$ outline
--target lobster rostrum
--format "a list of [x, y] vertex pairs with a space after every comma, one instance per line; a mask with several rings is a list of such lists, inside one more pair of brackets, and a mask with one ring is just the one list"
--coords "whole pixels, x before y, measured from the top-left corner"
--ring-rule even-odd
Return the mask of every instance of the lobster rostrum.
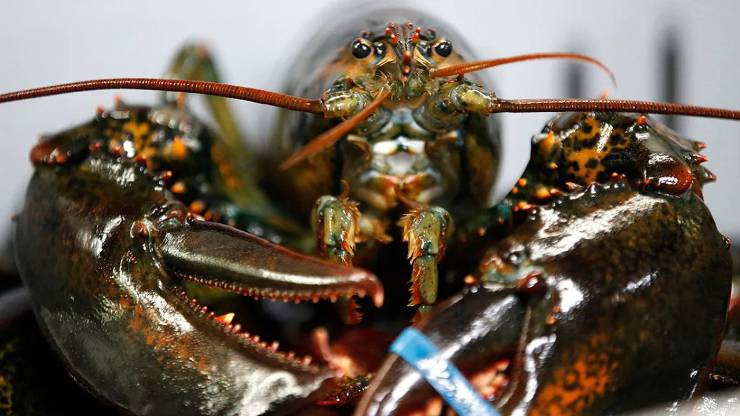
[[[571, 413], [619, 411], [661, 401], [683, 400], [703, 389], [721, 340], [730, 290], [730, 263], [727, 245], [702, 202], [701, 186], [714, 176], [701, 166], [700, 143], [685, 139], [643, 115], [621, 115], [613, 111], [678, 114], [738, 119], [740, 112], [667, 103], [607, 99], [503, 100], [466, 73], [532, 59], [576, 59], [608, 69], [591, 57], [567, 53], [544, 53], [468, 63], [464, 44], [442, 24], [415, 13], [383, 10], [336, 28], [336, 50], [317, 40], [295, 72], [312, 75], [293, 83], [291, 92], [309, 99], [220, 83], [213, 63], [203, 47], [185, 47], [168, 74], [172, 79], [127, 78], [86, 81], [0, 95], [0, 102], [92, 89], [127, 88], [165, 90], [164, 104], [151, 108], [118, 104], [113, 110], [99, 110], [93, 122], [43, 139], [30, 153], [36, 169], [15, 232], [16, 259], [42, 328], [72, 374], [95, 395], [134, 414], [255, 414], [295, 412], [312, 404], [352, 406], [367, 386], [367, 376], [378, 371], [356, 414], [395, 414], [442, 406], [418, 375], [393, 356], [381, 364], [361, 349], [363, 342], [380, 347], [410, 318], [395, 289], [402, 265], [390, 265], [384, 254], [405, 240], [411, 265], [411, 302], [417, 309], [415, 322], [505, 413]], [[494, 112], [585, 111], [556, 117], [533, 141], [531, 162], [510, 194], [494, 207], [485, 206], [496, 176], [500, 138]], [[253, 168], [258, 159], [244, 148], [223, 97], [248, 100], [285, 108], [275, 133], [274, 152], [260, 169]], [[221, 134], [202, 125], [174, 92], [205, 93]], [[368, 294], [377, 308], [359, 329], [343, 325], [361, 321], [354, 299]], [[317, 303], [286, 310], [272, 301]], [[309, 219], [314, 231], [308, 245], [302, 219]], [[663, 330], [682, 335], [680, 341], [655, 335]], [[370, 272], [352, 267], [355, 262], [377, 271], [382, 282]], [[330, 345], [325, 326], [339, 332]], [[327, 259], [321, 260], [295, 251], [314, 251]], [[439, 272], [446, 251], [455, 254]], [[321, 299], [338, 303], [334, 310]]]

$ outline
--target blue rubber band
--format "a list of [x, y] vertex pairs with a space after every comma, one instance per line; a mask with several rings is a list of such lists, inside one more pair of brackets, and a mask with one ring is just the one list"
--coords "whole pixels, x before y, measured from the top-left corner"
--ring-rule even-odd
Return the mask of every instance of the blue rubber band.
[[391, 352], [395, 353], [415, 368], [454, 410], [461, 416], [501, 416], [487, 400], [483, 399], [454, 365], [442, 356], [437, 348], [420, 332], [413, 328], [407, 328], [399, 336], [390, 347]]

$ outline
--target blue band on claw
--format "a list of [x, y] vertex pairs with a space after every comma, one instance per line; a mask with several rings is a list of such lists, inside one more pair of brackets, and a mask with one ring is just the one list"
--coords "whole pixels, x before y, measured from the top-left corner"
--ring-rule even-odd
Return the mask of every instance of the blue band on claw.
[[390, 347], [390, 351], [398, 355], [416, 369], [452, 408], [461, 416], [500, 416], [499, 412], [488, 402], [482, 398], [455, 366], [441, 355], [438, 349], [420, 332], [413, 328], [406, 328]]

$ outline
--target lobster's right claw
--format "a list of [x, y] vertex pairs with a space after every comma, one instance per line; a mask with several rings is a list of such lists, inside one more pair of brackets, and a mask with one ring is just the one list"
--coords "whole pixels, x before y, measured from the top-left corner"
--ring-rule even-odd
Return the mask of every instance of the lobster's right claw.
[[[378, 306], [383, 300], [382, 286], [371, 273], [295, 253], [250, 234], [223, 225], [189, 218], [184, 206], [150, 184], [137, 168], [103, 157], [60, 169], [38, 168], [29, 188], [24, 209], [18, 216], [14, 242], [19, 269], [32, 296], [34, 309], [41, 327], [74, 377], [98, 396], [134, 414], [262, 415], [288, 413], [317, 399], [327, 381], [337, 376], [333, 370], [311, 362], [311, 357], [298, 357], [276, 342], [267, 342], [232, 314], [219, 311], [219, 316], [186, 294], [185, 279], [253, 297], [297, 302], [368, 294]], [[262, 303], [246, 305], [257, 315], [243, 318], [257, 320], [266, 312]], [[133, 178], [124, 192], [118, 188], [121, 177]], [[273, 325], [272, 332], [277, 338], [285, 332], [280, 325]]]

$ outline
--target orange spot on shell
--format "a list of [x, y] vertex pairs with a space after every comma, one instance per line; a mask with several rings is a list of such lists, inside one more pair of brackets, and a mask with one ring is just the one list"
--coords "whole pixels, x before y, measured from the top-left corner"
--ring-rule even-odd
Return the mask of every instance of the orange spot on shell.
[[553, 375], [549, 378], [549, 382], [543, 385], [530, 414], [537, 415], [562, 414], [584, 414], [598, 399], [614, 389], [615, 383], [616, 371], [619, 366], [619, 362], [614, 356], [615, 351], [608, 352], [608, 348], [615, 348], [607, 336], [600, 334], [595, 334], [585, 339], [585, 344], [579, 344], [563, 358], [568, 363], [555, 366]]
[[534, 208], [535, 206], [525, 201], [521, 201], [517, 203], [517, 205], [513, 208], [520, 210], [530, 210]]
[[186, 145], [180, 136], [176, 136], [173, 140], [171, 147], [171, 153], [174, 158], [181, 159], [185, 158], [188, 154], [188, 150]]
[[202, 200], [197, 199], [193, 201], [192, 201], [190, 205], [189, 206], [189, 210], [194, 213], [198, 214], [202, 214], [204, 212], [205, 208], [205, 204]]
[[547, 188], [543, 187], [538, 187], [535, 192], [535, 196], [536, 198], [541, 200], [549, 198], [551, 195], [551, 193]]
[[174, 184], [173, 185], [170, 189], [173, 193], [179, 194], [183, 194], [187, 191], [186, 186], [182, 181], [179, 181]]
[[557, 141], [554, 133], [551, 129], [547, 134], [544, 139], [539, 142], [538, 147], [539, 152], [543, 155], [547, 155], [551, 154], [555, 146]]

